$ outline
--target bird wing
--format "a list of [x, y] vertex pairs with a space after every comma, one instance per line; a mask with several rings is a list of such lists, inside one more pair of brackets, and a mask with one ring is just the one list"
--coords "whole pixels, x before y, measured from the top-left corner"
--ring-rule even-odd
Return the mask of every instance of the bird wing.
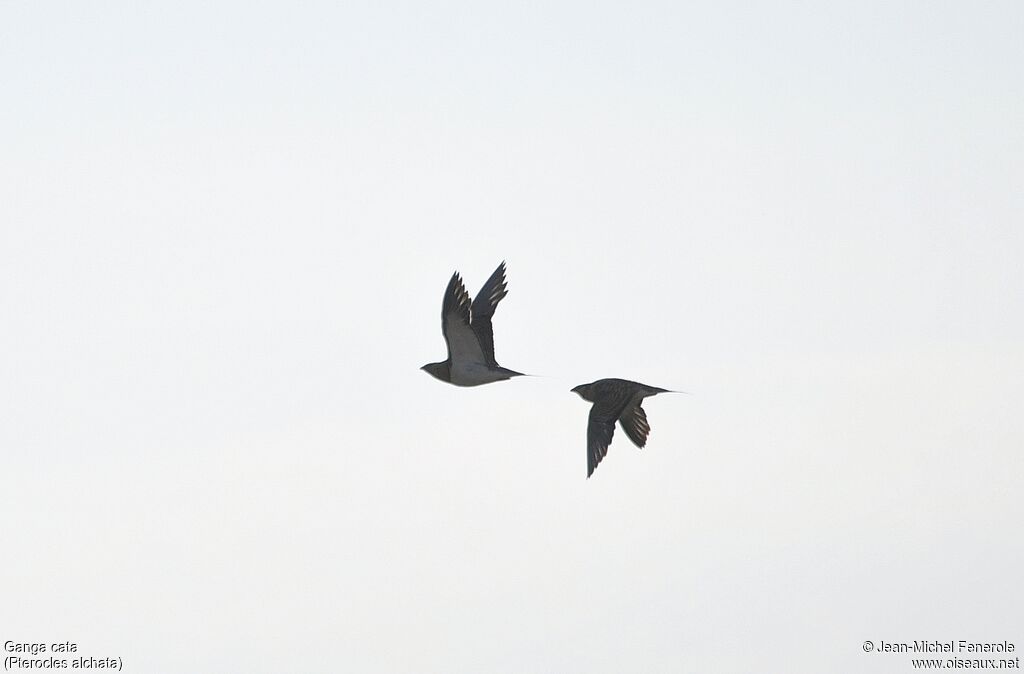
[[615, 424], [629, 400], [629, 393], [623, 390], [611, 390], [594, 403], [589, 415], [587, 436], [588, 454], [588, 479], [606, 454], [614, 433]]
[[471, 305], [469, 296], [457, 271], [452, 277], [445, 292], [442, 308], [442, 332], [448, 348], [448, 359], [452, 362], [485, 362], [484, 355], [477, 337], [470, 325], [470, 311]]
[[472, 314], [471, 327], [477, 338], [487, 364], [491, 366], [497, 366], [494, 353], [493, 332], [491, 320], [497, 305], [507, 294], [505, 275], [505, 264], [503, 261], [490, 276], [476, 296], [472, 304]]
[[644, 448], [650, 429], [645, 412], [639, 403], [632, 406], [628, 406], [623, 413], [619, 416], [618, 420], [623, 430], [632, 442], [639, 448]]

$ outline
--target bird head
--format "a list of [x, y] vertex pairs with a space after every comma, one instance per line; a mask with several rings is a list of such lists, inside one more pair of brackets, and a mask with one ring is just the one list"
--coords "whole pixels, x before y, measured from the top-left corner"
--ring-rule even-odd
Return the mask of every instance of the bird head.
[[450, 381], [450, 374], [448, 364], [445, 362], [437, 362], [433, 363], [429, 363], [419, 368], [432, 376], [438, 379], [446, 382]]
[[577, 393], [579, 396], [585, 400], [591, 400], [589, 396], [590, 391], [592, 384], [581, 384], [571, 389], [571, 392]]

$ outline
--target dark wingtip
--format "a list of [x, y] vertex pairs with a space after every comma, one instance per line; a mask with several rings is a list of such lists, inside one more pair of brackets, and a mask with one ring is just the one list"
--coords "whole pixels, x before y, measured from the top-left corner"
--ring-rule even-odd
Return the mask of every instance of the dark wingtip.
[[463, 281], [459, 272], [455, 271], [451, 276], [445, 292], [445, 298], [447, 299], [458, 288], [463, 285]]

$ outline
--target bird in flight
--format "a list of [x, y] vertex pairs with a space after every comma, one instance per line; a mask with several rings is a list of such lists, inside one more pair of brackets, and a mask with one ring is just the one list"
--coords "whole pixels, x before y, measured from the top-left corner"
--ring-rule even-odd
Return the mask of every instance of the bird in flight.
[[588, 479], [606, 454], [614, 433], [616, 420], [629, 438], [638, 448], [644, 448], [650, 429], [646, 416], [641, 404], [644, 398], [666, 392], [676, 392], [623, 379], [605, 378], [570, 389], [584, 399], [593, 403], [589, 416], [587, 433]]
[[421, 369], [438, 379], [459, 386], [475, 386], [509, 379], [523, 374], [497, 365], [494, 354], [492, 318], [499, 301], [506, 296], [505, 265], [503, 261], [485, 283], [472, 302], [457, 271], [453, 274], [445, 292], [442, 307], [442, 332], [447, 345], [448, 356], [446, 361], [426, 364]]

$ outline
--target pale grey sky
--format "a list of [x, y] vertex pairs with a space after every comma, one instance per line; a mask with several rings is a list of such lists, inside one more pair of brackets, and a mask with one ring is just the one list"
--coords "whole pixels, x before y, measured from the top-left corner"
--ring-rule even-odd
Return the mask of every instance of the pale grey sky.
[[[124, 657], [124, 672], [911, 672], [909, 656], [863, 653], [863, 640], [960, 639], [1024, 643], [1023, 535], [1024, 227], [1024, 8], [1018, 3], [552, 3], [504, 7], [497, 3], [4, 3], [0, 9], [0, 454], [1, 640], [77, 643], [84, 655]], [[509, 292], [494, 318], [497, 358], [506, 367], [543, 376], [470, 389], [445, 386], [417, 369], [444, 356], [439, 317], [443, 287], [457, 268], [474, 294], [500, 260], [507, 260]], [[586, 481], [586, 405], [568, 389], [610, 375], [694, 393], [647, 400], [652, 436], [640, 452], [619, 432], [594, 478]]]

